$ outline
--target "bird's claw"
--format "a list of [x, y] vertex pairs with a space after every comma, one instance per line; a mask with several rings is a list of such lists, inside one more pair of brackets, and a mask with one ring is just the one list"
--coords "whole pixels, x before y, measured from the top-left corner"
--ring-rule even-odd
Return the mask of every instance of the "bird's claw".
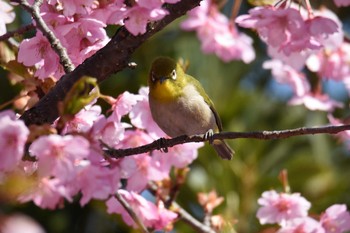
[[203, 135], [203, 139], [206, 140], [208, 140], [210, 144], [212, 144], [214, 140], [213, 138], [214, 132], [212, 129], [210, 129]]

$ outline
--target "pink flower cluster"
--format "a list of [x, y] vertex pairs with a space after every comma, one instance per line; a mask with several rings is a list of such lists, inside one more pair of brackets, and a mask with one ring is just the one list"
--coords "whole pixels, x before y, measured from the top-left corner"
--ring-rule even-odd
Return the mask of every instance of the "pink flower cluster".
[[338, 28], [336, 23], [330, 19], [321, 16], [304, 19], [298, 10], [293, 8], [282, 9], [271, 7], [257, 7], [250, 10], [248, 15], [242, 15], [237, 18], [236, 21], [239, 25], [243, 27], [256, 29], [259, 34], [261, 39], [269, 45], [277, 49], [287, 55], [289, 55], [294, 52], [300, 52], [309, 49], [313, 50], [316, 49], [320, 49], [322, 46], [321, 40], [338, 31]]
[[[142, 34], [146, 32], [146, 27], [148, 22], [158, 20], [164, 17], [168, 12], [162, 7], [164, 3], [175, 3], [179, 0], [136, 0], [131, 6], [127, 6], [122, 0], [102, 1], [87, 1], [52, 0], [45, 1], [41, 8], [41, 14], [45, 22], [54, 33], [68, 53], [68, 55], [74, 65], [78, 65], [93, 54], [107, 43], [109, 39], [104, 28], [109, 24], [113, 24], [124, 25], [134, 35]], [[35, 66], [37, 69], [34, 75], [42, 79], [53, 77], [58, 80], [64, 72], [59, 62], [58, 56], [52, 49], [50, 44], [46, 38], [38, 31], [35, 37], [23, 40], [19, 47], [18, 61], [27, 66]], [[4, 18], [6, 24], [11, 14], [7, 14], [7, 18]], [[0, 22], [0, 30], [2, 25]]]
[[13, 7], [4, 1], [2, 0], [0, 0], [0, 36], [6, 33], [6, 24], [8, 24], [14, 21], [15, 17], [15, 13], [11, 10], [13, 10]]
[[[330, 98], [328, 94], [324, 92], [322, 88], [323, 82], [330, 79], [344, 83], [350, 94], [350, 70], [349, 66], [350, 58], [350, 47], [348, 43], [344, 41], [344, 36], [341, 23], [337, 16], [325, 8], [320, 11], [315, 11], [311, 14], [301, 7], [293, 5], [289, 8], [261, 7], [257, 7], [250, 10], [248, 15], [241, 15], [235, 20], [240, 26], [255, 29], [258, 33], [261, 39], [266, 42], [268, 49], [268, 53], [273, 60], [264, 62], [263, 67], [271, 70], [272, 75], [278, 83], [287, 84], [293, 92], [293, 96], [288, 103], [295, 105], [303, 104], [307, 108], [311, 110], [318, 110], [332, 112], [336, 108], [342, 108], [343, 104]], [[305, 68], [316, 74], [317, 81], [313, 83], [313, 88], [305, 72]]]
[[219, 12], [216, 5], [211, 0], [202, 0], [199, 7], [192, 10], [188, 13], [189, 18], [182, 22], [181, 28], [185, 30], [191, 31], [195, 30], [201, 42], [201, 47], [203, 52], [209, 54], [214, 53], [222, 60], [226, 62], [239, 59], [246, 63], [249, 63], [255, 59], [255, 53], [252, 44], [252, 39], [245, 34], [239, 32], [233, 23], [226, 16]]
[[[112, 148], [129, 148], [143, 145], [165, 136], [152, 119], [148, 103], [148, 88], [141, 88], [139, 94], [123, 93], [117, 99], [109, 98], [111, 106], [111, 114], [107, 117], [101, 114], [101, 108], [95, 105], [91, 105], [80, 111], [65, 127], [60, 134], [43, 135], [34, 140], [29, 148], [29, 153], [36, 161], [23, 163], [24, 147], [29, 135], [29, 130], [21, 120], [17, 120], [14, 113], [10, 111], [0, 113], [0, 145], [4, 149], [0, 155], [0, 176], [4, 177], [11, 172], [21, 172], [25, 176], [30, 176], [36, 180], [35, 184], [19, 196], [19, 200], [23, 202], [32, 201], [42, 208], [54, 209], [63, 205], [64, 200], [71, 202], [76, 194], [81, 193], [80, 205], [85, 205], [92, 199], [104, 200], [110, 213], [120, 213], [128, 224], [136, 226], [130, 218], [127, 212], [123, 210], [113, 197], [116, 192], [120, 193], [140, 215], [144, 217], [146, 226], [158, 229], [164, 228], [176, 218], [177, 214], [165, 209], [161, 203], [155, 204], [145, 199], [141, 194], [150, 181], [160, 182], [164, 179], [168, 179], [172, 167], [183, 168], [189, 165], [197, 156], [197, 149], [204, 144], [198, 143], [186, 144], [170, 148], [166, 155], [160, 151], [153, 151], [152, 156], [148, 153], [117, 159], [106, 157], [101, 147], [101, 141]], [[122, 122], [123, 116], [128, 116], [132, 125]], [[127, 179], [127, 184], [122, 190], [121, 179]]]
[[[125, 190], [118, 190], [118, 192], [128, 203], [138, 217], [140, 217], [142, 222], [149, 227], [157, 230], [165, 228], [169, 223], [177, 218], [177, 214], [164, 208], [162, 202], [156, 205], [148, 201], [138, 194], [134, 192], [129, 192]], [[122, 217], [125, 223], [136, 227], [136, 225], [130, 216], [125, 210], [125, 209], [115, 197], [111, 197], [106, 203], [108, 208], [108, 213], [115, 213], [122, 214]]]
[[308, 211], [312, 205], [307, 200], [298, 193], [278, 193], [273, 190], [264, 192], [258, 202], [261, 207], [258, 209], [257, 216], [261, 224], [280, 224], [280, 229], [276, 232], [281, 233], [342, 233], [350, 231], [350, 214], [347, 210], [346, 205], [336, 204], [329, 207], [320, 217], [318, 221], [315, 219], [308, 216]]

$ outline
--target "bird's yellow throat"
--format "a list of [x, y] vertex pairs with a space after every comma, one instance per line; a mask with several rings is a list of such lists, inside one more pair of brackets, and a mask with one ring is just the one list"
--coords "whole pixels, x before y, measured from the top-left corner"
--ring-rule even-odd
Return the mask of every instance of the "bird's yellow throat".
[[171, 82], [173, 81], [170, 80], [166, 80], [162, 83], [157, 82], [150, 87], [150, 94], [153, 98], [158, 100], [162, 102], [168, 102], [173, 101], [182, 95], [182, 89], [178, 86]]

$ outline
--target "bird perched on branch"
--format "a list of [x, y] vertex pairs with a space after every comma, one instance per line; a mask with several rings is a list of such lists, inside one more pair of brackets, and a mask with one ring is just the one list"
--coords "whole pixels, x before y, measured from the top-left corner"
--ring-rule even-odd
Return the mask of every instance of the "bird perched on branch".
[[221, 139], [209, 140], [213, 134], [222, 131], [222, 124], [218, 114], [214, 107], [213, 103], [199, 82], [191, 76], [185, 73], [181, 65], [170, 58], [166, 57], [159, 57], [153, 62], [150, 70], [148, 79], [149, 89], [149, 102], [152, 115], [154, 120], [165, 133], [171, 137], [175, 137], [183, 135], [191, 136], [193, 135], [204, 134], [221, 158], [231, 160], [234, 153], [232, 149]]

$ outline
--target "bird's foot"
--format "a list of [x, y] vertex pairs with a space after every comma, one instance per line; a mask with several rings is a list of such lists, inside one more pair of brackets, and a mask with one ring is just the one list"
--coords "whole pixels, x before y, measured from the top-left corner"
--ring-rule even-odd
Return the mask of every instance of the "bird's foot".
[[167, 153], [168, 151], [168, 147], [167, 142], [165, 138], [160, 138], [156, 141], [157, 143], [157, 149], [163, 152]]
[[213, 138], [214, 132], [212, 129], [210, 129], [203, 135], [203, 139], [206, 140], [208, 140], [210, 144], [212, 144], [214, 140]]

